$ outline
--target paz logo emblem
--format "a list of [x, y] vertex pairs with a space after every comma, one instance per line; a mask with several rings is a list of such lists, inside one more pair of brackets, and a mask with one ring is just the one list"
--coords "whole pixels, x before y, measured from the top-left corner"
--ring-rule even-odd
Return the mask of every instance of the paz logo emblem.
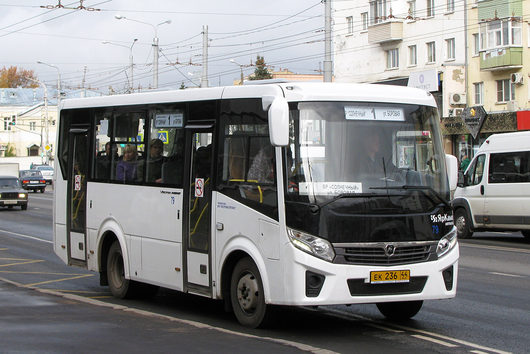
[[390, 257], [394, 255], [396, 249], [395, 245], [391, 244], [386, 244], [384, 248], [385, 254], [388, 257]]

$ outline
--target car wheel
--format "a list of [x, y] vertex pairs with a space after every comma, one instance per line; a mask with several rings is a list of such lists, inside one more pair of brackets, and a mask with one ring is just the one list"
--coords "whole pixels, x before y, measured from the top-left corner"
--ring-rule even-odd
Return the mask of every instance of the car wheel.
[[521, 232], [526, 239], [530, 240], [530, 230], [522, 230]]
[[458, 238], [464, 239], [469, 238], [472, 236], [472, 232], [470, 229], [470, 221], [464, 208], [460, 208], [455, 211], [455, 225], [457, 229], [457, 232]]
[[22, 206], [21, 204], [21, 210], [27, 210], [28, 206], [27, 204], [23, 204]]
[[391, 320], [398, 321], [402, 321], [407, 320], [411, 318], [417, 314], [422, 307], [423, 301], [408, 301], [404, 302], [396, 302], [378, 303], [376, 304], [380, 312], [387, 318]]
[[45, 192], [45, 188], [43, 188], [39, 190], [41, 191], [39, 192], [44, 193]]
[[239, 260], [235, 267], [232, 274], [230, 290], [230, 297], [233, 310], [236, 317], [239, 322], [246, 327], [255, 328], [265, 325], [268, 319], [267, 312], [267, 306], [265, 303], [263, 287], [261, 277], [257, 267], [253, 261], [248, 256]]
[[125, 278], [124, 263], [122, 252], [119, 242], [115, 241], [111, 246], [108, 253], [107, 262], [107, 276], [109, 287], [113, 296], [123, 299], [124, 298], [128, 298], [132, 296], [132, 282], [128, 279]]

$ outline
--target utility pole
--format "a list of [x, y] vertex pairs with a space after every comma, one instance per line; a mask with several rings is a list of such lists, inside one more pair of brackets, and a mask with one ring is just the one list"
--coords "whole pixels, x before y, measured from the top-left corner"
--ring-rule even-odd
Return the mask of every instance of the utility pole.
[[325, 49], [324, 72], [324, 82], [332, 82], [332, 71], [331, 48], [331, 0], [323, 0], [325, 3]]
[[203, 37], [202, 58], [202, 74], [200, 87], [203, 88], [208, 87], [208, 33], [208, 26], [203, 26]]

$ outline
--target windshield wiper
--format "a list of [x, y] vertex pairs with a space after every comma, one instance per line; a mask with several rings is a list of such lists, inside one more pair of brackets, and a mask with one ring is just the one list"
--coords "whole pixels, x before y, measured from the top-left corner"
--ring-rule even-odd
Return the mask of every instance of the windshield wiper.
[[387, 186], [373, 187], [369, 187], [369, 189], [393, 190], [401, 190], [399, 189], [408, 190], [416, 190], [422, 192], [431, 202], [435, 203], [435, 201], [424, 191], [428, 191], [430, 192], [440, 201], [445, 205], [445, 206], [450, 207], [449, 203], [435, 190], [432, 187], [426, 186], [404, 185], [400, 186]]

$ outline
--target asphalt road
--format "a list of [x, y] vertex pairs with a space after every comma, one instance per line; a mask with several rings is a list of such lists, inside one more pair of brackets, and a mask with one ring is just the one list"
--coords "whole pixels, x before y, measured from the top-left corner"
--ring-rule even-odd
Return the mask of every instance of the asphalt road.
[[120, 300], [113, 298], [107, 288], [99, 286], [98, 275], [82, 269], [65, 266], [52, 252], [52, 193], [48, 191], [43, 194], [30, 194], [29, 210], [0, 209], [0, 324], [1, 352], [169, 352], [191, 351], [198, 352], [322, 352], [359, 353], [374, 352], [397, 353], [451, 352], [498, 353], [504, 352], [527, 353], [530, 343], [527, 333], [530, 326], [530, 245], [519, 234], [479, 233], [460, 243], [461, 254], [458, 293], [456, 299], [426, 302], [418, 315], [407, 323], [393, 323], [384, 319], [373, 305], [334, 306], [311, 309], [286, 309], [281, 312], [275, 325], [266, 330], [251, 330], [241, 327], [230, 313], [225, 313], [220, 302], [163, 289], [156, 297], [146, 300]]

